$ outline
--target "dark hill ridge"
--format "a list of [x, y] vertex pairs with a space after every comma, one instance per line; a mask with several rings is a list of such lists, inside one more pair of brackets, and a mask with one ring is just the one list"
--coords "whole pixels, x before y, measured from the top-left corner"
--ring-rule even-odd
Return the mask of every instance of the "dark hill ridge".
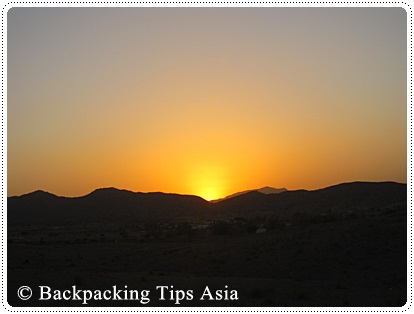
[[118, 222], [135, 221], [139, 222], [145, 220], [181, 216], [194, 215], [206, 213], [210, 205], [208, 202], [197, 196], [159, 193], [148, 193], [134, 192], [112, 188], [97, 189], [88, 195], [73, 198], [61, 197], [45, 192], [35, 192], [20, 196], [8, 198], [8, 224], [13, 225], [40, 224], [51, 225]]
[[257, 214], [262, 213], [274, 214], [282, 217], [286, 217], [298, 212], [305, 213], [319, 214], [328, 212], [333, 213], [340, 213], [352, 211], [358, 213], [369, 213], [389, 206], [406, 202], [407, 196], [407, 188], [406, 184], [391, 182], [354, 182], [350, 183], [344, 183], [318, 190], [310, 191], [305, 190], [289, 191], [277, 194], [263, 194], [256, 191], [253, 191], [234, 198], [228, 199], [216, 204], [218, 210], [245, 215], [255, 213]]
[[280, 193], [285, 192], [288, 190], [284, 188], [274, 188], [266, 186], [259, 189], [253, 190], [248, 190], [232, 194], [220, 199], [214, 200], [211, 202], [216, 203], [225, 200], [240, 196], [251, 192], [258, 192], [262, 194], [276, 194]]
[[37, 191], [28, 194], [8, 198], [8, 225], [42, 224], [47, 225], [59, 225], [93, 223], [128, 222], [140, 222], [153, 219], [170, 219], [182, 217], [195, 217], [199, 215], [226, 215], [230, 217], [269, 214], [283, 217], [287, 217], [299, 212], [304, 213], [316, 214], [328, 212], [333, 213], [340, 213], [352, 211], [360, 213], [372, 213], [379, 209], [406, 202], [407, 196], [407, 185], [393, 182], [355, 182], [345, 183], [314, 191], [299, 190], [280, 193], [264, 194], [255, 190], [211, 204], [198, 196], [159, 193], [161, 192], [149, 193], [134, 192], [112, 188], [98, 189], [87, 195], [73, 198], [61, 197], [42, 191]]

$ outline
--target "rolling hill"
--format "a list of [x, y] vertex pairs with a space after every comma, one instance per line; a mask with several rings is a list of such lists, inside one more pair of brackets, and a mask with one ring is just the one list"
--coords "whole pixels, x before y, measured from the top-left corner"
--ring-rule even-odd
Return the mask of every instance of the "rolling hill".
[[112, 188], [97, 189], [86, 196], [71, 198], [61, 197], [42, 191], [37, 191], [17, 197], [8, 197], [8, 225], [34, 224], [47, 225], [56, 225], [115, 222], [140, 221], [161, 218], [168, 219], [169, 217], [194, 215], [206, 213], [210, 206], [208, 202], [197, 196], [159, 193], [146, 193], [134, 192]]
[[285, 192], [288, 190], [284, 188], [274, 188], [266, 186], [259, 189], [253, 190], [248, 190], [232, 194], [220, 199], [214, 200], [211, 202], [216, 203], [225, 200], [233, 198], [247, 193], [254, 192], [258, 192], [264, 194], [276, 194], [280, 193]]
[[288, 191], [277, 194], [265, 194], [254, 191], [249, 192], [236, 197], [224, 200], [216, 204], [217, 210], [230, 213], [247, 215], [250, 214], [274, 214], [282, 217], [286, 217], [296, 213], [342, 213], [351, 211], [357, 213], [373, 213], [378, 210], [398, 204], [405, 203], [407, 198], [407, 188], [406, 184], [391, 182], [354, 182], [350, 183], [344, 183], [322, 189], [311, 191], [304, 190]]
[[406, 202], [407, 194], [407, 188], [406, 184], [390, 182], [355, 182], [345, 183], [314, 191], [301, 190], [267, 194], [262, 193], [258, 190], [248, 191], [215, 203], [210, 203], [197, 196], [159, 193], [143, 193], [111, 188], [98, 189], [85, 196], [71, 198], [58, 196], [42, 191], [37, 191], [20, 196], [9, 197], [7, 203], [8, 207], [7, 216], [9, 225], [66, 225], [92, 223], [99, 223], [154, 220], [159, 219], [174, 219], [182, 217], [196, 217], [200, 215], [224, 215], [230, 217], [256, 215], [276, 215], [282, 217], [288, 217], [297, 213], [308, 213], [312, 214], [353, 212], [360, 213], [374, 213], [381, 209]]

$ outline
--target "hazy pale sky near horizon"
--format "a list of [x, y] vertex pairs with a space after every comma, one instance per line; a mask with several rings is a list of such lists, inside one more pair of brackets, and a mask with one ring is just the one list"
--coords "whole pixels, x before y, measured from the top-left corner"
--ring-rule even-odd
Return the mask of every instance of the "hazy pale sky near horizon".
[[110, 186], [135, 191], [156, 191], [199, 195], [207, 199], [219, 198], [238, 191], [265, 186], [314, 189], [348, 181], [389, 181], [406, 182], [407, 172], [407, 50], [407, 13], [401, 8], [12, 8], [7, 15], [7, 65], [8, 195], [19, 195], [40, 189], [64, 196], [84, 195], [97, 188]]

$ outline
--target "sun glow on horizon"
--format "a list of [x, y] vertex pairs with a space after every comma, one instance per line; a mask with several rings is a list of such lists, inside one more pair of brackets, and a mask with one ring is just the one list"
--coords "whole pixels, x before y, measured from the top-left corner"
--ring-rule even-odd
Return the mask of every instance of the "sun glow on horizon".
[[212, 189], [207, 189], [201, 193], [200, 197], [208, 201], [212, 201], [217, 199], [220, 198], [217, 193], [217, 192]]
[[194, 194], [199, 196], [208, 201], [210, 201], [221, 198], [226, 196], [227, 191], [226, 186], [228, 184], [226, 176], [226, 171], [224, 168], [217, 166], [204, 164], [198, 166], [196, 172], [195, 170], [189, 182], [190, 188]]

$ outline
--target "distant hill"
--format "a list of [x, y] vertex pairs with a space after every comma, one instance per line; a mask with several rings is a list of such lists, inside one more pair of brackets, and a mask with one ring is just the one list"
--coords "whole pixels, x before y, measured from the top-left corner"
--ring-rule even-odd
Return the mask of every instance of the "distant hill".
[[20, 196], [8, 198], [8, 225], [27, 224], [62, 225], [71, 224], [125, 222], [129, 222], [156, 219], [168, 219], [172, 217], [202, 214], [208, 211], [211, 204], [198, 196], [158, 193], [146, 193], [134, 192], [112, 188], [97, 189], [86, 196], [70, 198], [61, 197], [42, 191], [38, 191]]
[[259, 189], [253, 190], [248, 190], [235, 193], [225, 197], [221, 199], [214, 200], [211, 202], [215, 203], [218, 202], [232, 198], [251, 192], [255, 191], [264, 194], [276, 194], [280, 193], [285, 192], [288, 190], [284, 188], [274, 188], [266, 186]]
[[256, 191], [252, 191], [233, 198], [226, 199], [215, 204], [217, 211], [226, 212], [229, 214], [246, 215], [270, 214], [282, 217], [287, 217], [297, 213], [340, 213], [352, 211], [356, 213], [372, 213], [379, 209], [388, 207], [393, 205], [406, 203], [407, 197], [407, 185], [393, 182], [354, 182], [350, 183], [344, 183], [318, 190], [312, 191], [303, 190], [289, 191], [282, 193], [265, 195]]
[[9, 225], [66, 225], [96, 223], [121, 223], [140, 222], [149, 220], [192, 219], [191, 217], [210, 216], [212, 220], [217, 215], [231, 217], [239, 216], [270, 215], [281, 217], [288, 217], [298, 213], [340, 213], [352, 211], [356, 213], [374, 213], [379, 210], [396, 205], [406, 204], [407, 196], [407, 185], [393, 182], [355, 182], [345, 183], [314, 191], [299, 190], [295, 191], [288, 191], [284, 189], [275, 189], [267, 187], [257, 190], [243, 192], [211, 204], [198, 196], [158, 193], [143, 193], [111, 188], [98, 189], [87, 195], [73, 198], [61, 197], [42, 191], [36, 191], [28, 194], [8, 198], [7, 218]]

